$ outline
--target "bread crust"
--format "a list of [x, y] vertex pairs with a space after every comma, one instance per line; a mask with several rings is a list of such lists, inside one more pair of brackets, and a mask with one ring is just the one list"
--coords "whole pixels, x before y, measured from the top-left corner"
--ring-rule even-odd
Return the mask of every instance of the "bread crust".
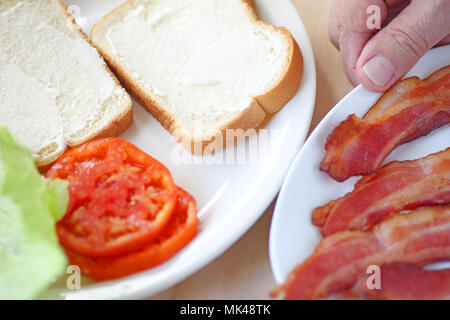
[[256, 7], [254, 0], [243, 0], [243, 2], [244, 2], [252, 9], [254, 14], [256, 15], [254, 16], [257, 16], [257, 12]]
[[290, 48], [291, 53], [290, 56], [290, 61], [284, 73], [273, 87], [264, 94], [255, 98], [264, 109], [268, 113], [274, 113], [282, 109], [292, 97], [296, 94], [300, 87], [303, 73], [303, 57], [298, 44], [287, 29], [281, 27], [280, 30], [289, 38], [291, 43]]
[[[120, 115], [120, 117], [114, 120], [106, 127], [102, 130], [97, 133], [91, 138], [87, 139], [86, 141], [103, 138], [114, 137], [118, 136], [122, 133], [126, 131], [133, 122], [133, 109], [129, 107], [128, 111]], [[72, 146], [66, 145], [66, 147], [58, 156], [53, 158], [50, 162], [48, 162], [41, 164], [37, 164], [38, 169], [41, 174], [45, 174], [53, 165], [63, 154], [71, 149], [77, 146]]]
[[[290, 41], [290, 50], [289, 61], [286, 65], [285, 70], [273, 87], [263, 94], [259, 96], [253, 97], [251, 105], [236, 116], [233, 120], [226, 123], [208, 138], [200, 140], [191, 136], [181, 138], [174, 133], [184, 129], [178, 124], [176, 119], [145, 90], [139, 86], [138, 82], [133, 80], [124, 67], [110, 55], [98, 45], [94, 41], [94, 32], [110, 19], [109, 18], [133, 5], [134, 0], [128, 0], [119, 7], [115, 9], [103, 17], [100, 21], [95, 24], [90, 33], [91, 43], [96, 47], [110, 67], [118, 76], [124, 86], [142, 106], [154, 116], [163, 127], [173, 135], [177, 141], [183, 145], [185, 149], [195, 155], [202, 155], [206, 147], [212, 143], [217, 143], [214, 137], [218, 136], [223, 138], [222, 140], [223, 146], [229, 145], [231, 141], [226, 141], [226, 129], [241, 129], [245, 130], [257, 128], [263, 122], [267, 115], [279, 111], [297, 92], [300, 86], [303, 72], [303, 59], [301, 51], [297, 43], [288, 30], [282, 27], [277, 28], [259, 19], [256, 13], [256, 7], [253, 0], [241, 0], [243, 4], [247, 9], [250, 17], [255, 23], [260, 24], [266, 27], [274, 28]], [[201, 144], [201, 148], [197, 147]]]
[[[185, 149], [194, 155], [203, 156], [205, 150], [210, 144], [214, 144], [214, 151], [220, 151], [225, 148], [234, 144], [236, 139], [244, 135], [248, 129], [255, 129], [263, 122], [266, 117], [266, 113], [264, 111], [255, 99], [253, 99], [250, 106], [243, 111], [231, 121], [222, 126], [217, 132], [213, 133], [210, 138], [202, 139], [198, 139], [194, 138], [186, 139], [186, 136], [176, 137], [178, 142], [182, 144]], [[233, 131], [233, 135], [227, 135], [227, 130], [236, 130], [242, 128], [242, 132]], [[177, 130], [182, 130], [182, 128], [178, 126]]]
[[[97, 132], [95, 132], [84, 140], [84, 142], [98, 138], [113, 137], [117, 136], [126, 131], [133, 121], [133, 104], [130, 96], [126, 92], [126, 96], [128, 101], [128, 106], [125, 111], [101, 130]], [[75, 146], [66, 145], [64, 150], [44, 162], [36, 160], [36, 164], [40, 172], [43, 173], [47, 172], [48, 170], [63, 153]], [[62, 0], [58, 0], [59, 5], [63, 8], [65, 14], [76, 30], [84, 39], [92, 45], [87, 36], [78, 25], [72, 15], [68, 11], [68, 7]], [[106, 72], [110, 75], [114, 82], [119, 86], [121, 85], [118, 79], [112, 71], [111, 71], [106, 64], [104, 67]]]

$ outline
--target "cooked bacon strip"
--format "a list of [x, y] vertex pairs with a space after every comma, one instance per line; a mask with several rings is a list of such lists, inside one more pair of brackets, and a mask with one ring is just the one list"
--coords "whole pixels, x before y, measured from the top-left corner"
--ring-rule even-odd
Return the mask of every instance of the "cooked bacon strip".
[[389, 89], [385, 94], [369, 111], [362, 119], [352, 115], [338, 126], [329, 137], [326, 146], [327, 153], [321, 164], [321, 169], [338, 181], [343, 181], [352, 176], [365, 175], [372, 173], [375, 169], [379, 168], [386, 157], [398, 146], [425, 135], [433, 130], [450, 122], [450, 65], [437, 71], [424, 81], [415, 77], [406, 79]]
[[387, 218], [404, 210], [411, 210], [421, 206], [450, 204], [450, 147], [444, 151], [413, 161], [393, 162], [383, 167], [376, 173], [362, 178], [356, 185], [352, 192], [313, 211], [313, 223], [321, 228], [322, 236], [328, 236], [339, 231], [348, 230], [358, 230], [365, 231]]
[[380, 289], [369, 289], [367, 285], [368, 274], [362, 277], [351, 292], [355, 297], [368, 299], [385, 300], [443, 300], [450, 299], [450, 270], [425, 270], [420, 267], [406, 264], [395, 263], [386, 265], [380, 266], [380, 279], [381, 285]]
[[450, 259], [450, 207], [423, 208], [406, 215], [402, 214], [380, 224], [372, 232], [348, 231], [340, 232], [325, 239], [320, 243], [313, 255], [291, 273], [286, 283], [278, 291], [285, 291], [285, 299], [316, 299], [326, 297], [335, 292], [348, 289], [365, 273], [368, 266], [399, 262], [421, 265], [430, 262]]

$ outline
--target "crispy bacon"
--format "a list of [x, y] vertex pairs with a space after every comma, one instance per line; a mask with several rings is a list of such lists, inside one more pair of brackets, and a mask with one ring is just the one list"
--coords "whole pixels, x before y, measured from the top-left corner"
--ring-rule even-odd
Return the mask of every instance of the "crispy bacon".
[[450, 147], [444, 151], [413, 161], [393, 162], [381, 168], [378, 172], [362, 178], [356, 185], [352, 192], [313, 211], [313, 223], [321, 228], [322, 236], [328, 236], [339, 231], [348, 230], [357, 230], [366, 231], [383, 220], [404, 210], [411, 210], [421, 206], [450, 204]]
[[351, 288], [360, 277], [365, 274], [368, 266], [399, 262], [420, 265], [431, 262], [450, 259], [450, 206], [419, 209], [409, 214], [399, 215], [378, 225], [374, 230], [369, 232], [353, 231], [346, 231], [335, 234], [323, 240], [316, 249], [314, 254], [290, 274], [286, 283], [278, 291], [285, 291], [285, 299], [316, 299], [326, 297], [332, 293]]
[[352, 295], [357, 298], [384, 300], [439, 300], [450, 299], [450, 270], [436, 270], [432, 271], [423, 269], [417, 266], [399, 263], [380, 266], [380, 289], [372, 288], [371, 290], [367, 284], [368, 275], [363, 276], [351, 291]]
[[398, 146], [411, 141], [419, 137], [426, 135], [433, 130], [450, 122], [450, 65], [439, 70], [423, 81], [416, 77], [406, 79], [389, 89], [385, 94], [369, 111], [362, 119], [352, 115], [338, 126], [329, 137], [326, 146], [327, 153], [321, 164], [321, 169], [338, 181], [343, 181], [352, 176], [369, 174], [380, 167], [385, 158]]

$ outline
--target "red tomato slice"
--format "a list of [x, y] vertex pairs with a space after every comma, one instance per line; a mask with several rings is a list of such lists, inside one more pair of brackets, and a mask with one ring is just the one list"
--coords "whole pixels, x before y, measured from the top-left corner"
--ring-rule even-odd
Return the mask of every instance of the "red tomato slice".
[[71, 264], [79, 266], [85, 275], [97, 281], [102, 281], [120, 278], [128, 275], [154, 267], [166, 261], [174, 255], [192, 240], [196, 234], [197, 222], [197, 209], [195, 199], [185, 191], [179, 188], [178, 195], [178, 201], [173, 214], [168, 224], [160, 236], [141, 249], [122, 255], [107, 257], [99, 257], [95, 258], [85, 256], [67, 248], [64, 248]]
[[169, 221], [177, 201], [177, 189], [167, 168], [159, 162], [130, 143], [119, 138], [109, 138], [92, 141], [69, 151], [60, 158], [47, 173], [48, 178], [59, 178], [68, 180], [70, 200], [66, 214], [56, 225], [58, 237], [62, 245], [85, 255], [94, 256], [107, 256], [127, 252], [137, 248], [158, 236]]

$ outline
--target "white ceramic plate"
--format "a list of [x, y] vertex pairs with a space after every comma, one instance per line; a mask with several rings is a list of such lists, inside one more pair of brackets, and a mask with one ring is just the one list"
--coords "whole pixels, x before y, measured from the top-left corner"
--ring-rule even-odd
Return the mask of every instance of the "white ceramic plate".
[[[278, 113], [267, 122], [265, 127], [270, 132], [266, 152], [256, 161], [247, 161], [242, 164], [229, 165], [205, 164], [212, 159], [195, 157], [196, 164], [180, 164], [173, 156], [173, 152], [178, 153], [180, 149], [168, 133], [158, 124], [154, 118], [135, 102], [135, 120], [133, 125], [122, 137], [130, 141], [165, 164], [172, 172], [175, 182], [194, 195], [198, 202], [200, 223], [198, 235], [187, 247], [165, 264], [153, 269], [115, 281], [103, 283], [88, 283], [83, 281], [81, 290], [65, 291], [65, 282], [61, 280], [43, 296], [47, 298], [62, 296], [69, 299], [97, 299], [142, 298], [150, 296], [173, 285], [187, 277], [206, 265], [222, 253], [243, 235], [257, 220], [277, 194], [288, 169], [303, 143], [309, 128], [314, 106], [316, 85], [314, 58], [307, 34], [294, 6], [287, 0], [260, 0], [256, 2], [260, 17], [269, 23], [287, 27], [296, 39], [303, 53], [305, 68], [301, 88], [297, 95]], [[70, 10], [77, 18], [78, 22], [86, 33], [102, 17], [124, 1], [118, 0], [71, 0], [66, 2], [70, 5]], [[237, 146], [236, 152], [241, 152], [247, 146], [243, 143]], [[249, 144], [254, 143], [260, 134], [250, 139]]]
[[[343, 183], [336, 182], [326, 174], [319, 170], [319, 164], [325, 154], [324, 147], [328, 136], [337, 125], [353, 113], [362, 117], [379, 98], [381, 94], [370, 92], [359, 86], [342, 99], [322, 121], [313, 132], [296, 158], [281, 189], [277, 202], [271, 226], [269, 244], [270, 258], [273, 274], [278, 283], [284, 282], [288, 274], [299, 264], [312, 254], [315, 248], [321, 239], [319, 231], [311, 222], [311, 214], [314, 209], [351, 191], [358, 178], [353, 178]], [[396, 160], [402, 160], [415, 159], [444, 149], [450, 146], [450, 128], [448, 125], [434, 131], [427, 136], [418, 139], [395, 149], [385, 161], [386, 163]], [[407, 76], [415, 75], [422, 78], [442, 67], [450, 64], [450, 46], [433, 49], [422, 58]]]

